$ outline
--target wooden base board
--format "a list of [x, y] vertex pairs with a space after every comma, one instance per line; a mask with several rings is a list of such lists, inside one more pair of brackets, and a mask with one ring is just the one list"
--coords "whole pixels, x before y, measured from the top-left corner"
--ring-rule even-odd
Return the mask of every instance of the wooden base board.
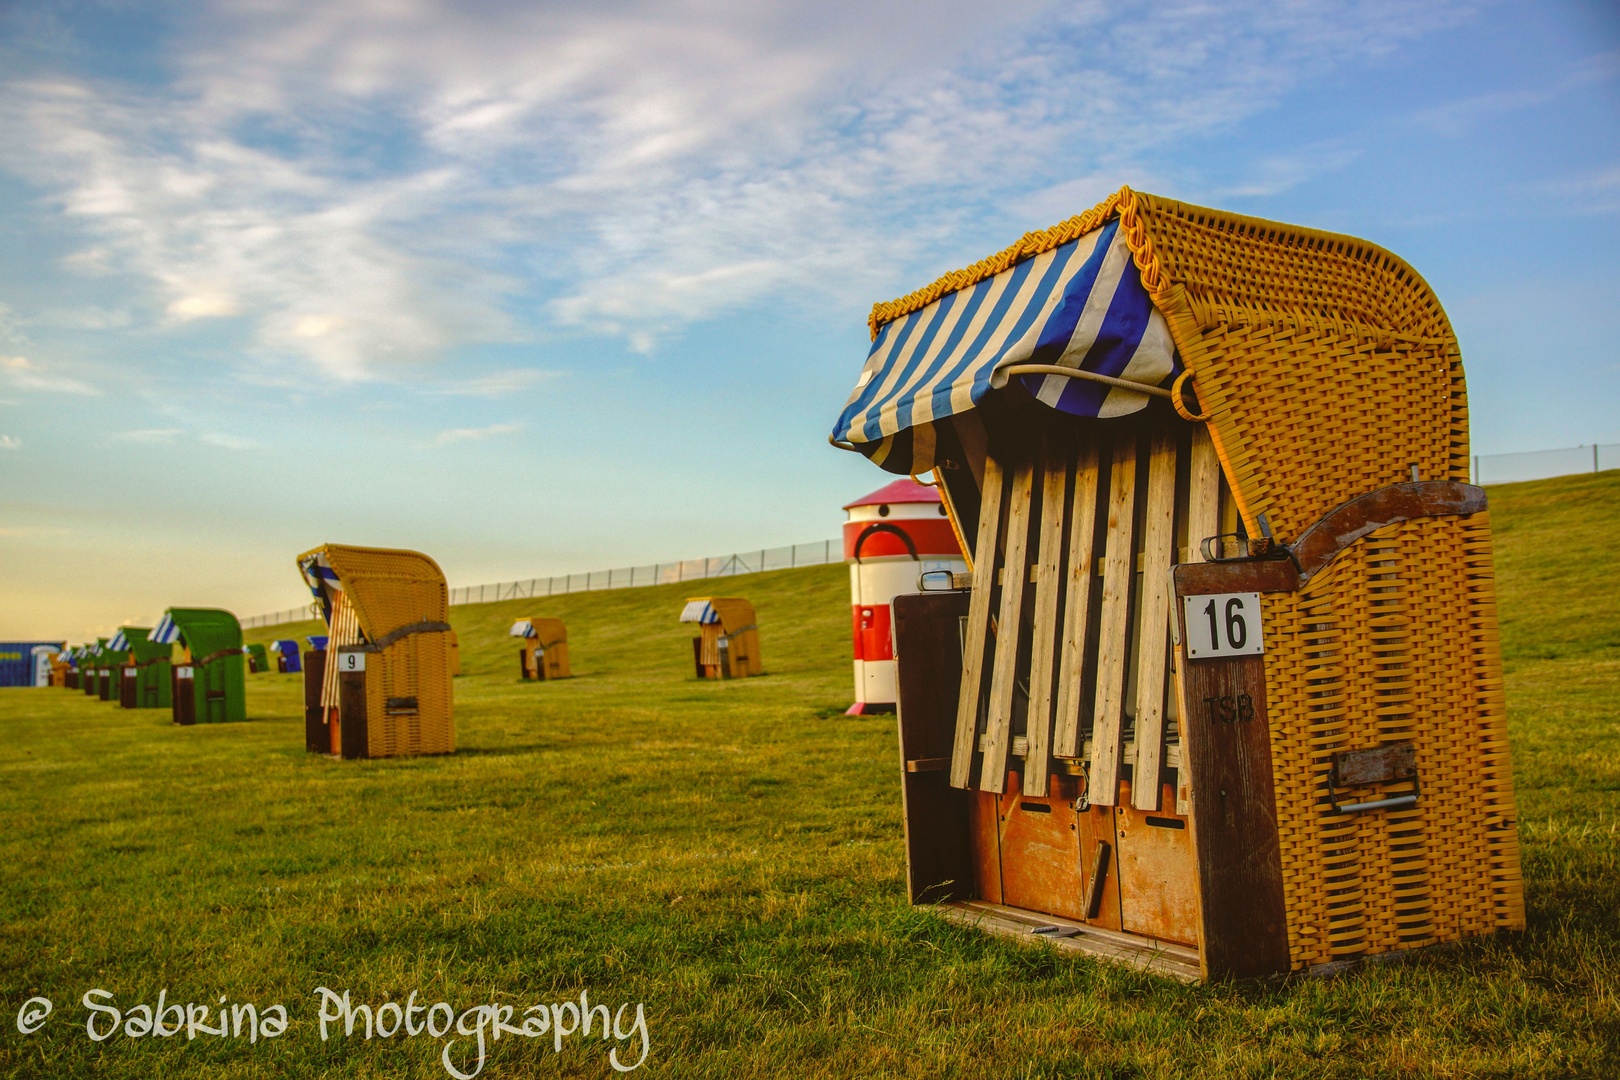
[[1350, 959], [1322, 963], [1292, 974], [1296, 977], [1328, 979], [1346, 972], [1369, 966], [1403, 962], [1454, 948], [1459, 943], [1452, 941], [1419, 946], [1387, 952], [1360, 956]]
[[[1127, 933], [1108, 930], [1005, 905], [973, 900], [944, 902], [930, 907], [949, 921], [973, 927], [1027, 944], [1048, 944], [1060, 949], [1079, 952], [1184, 982], [1196, 982], [1202, 978], [1199, 954], [1192, 948]], [[1032, 927], [1049, 926], [1078, 930], [1076, 934], [1064, 937], [1031, 933]]]

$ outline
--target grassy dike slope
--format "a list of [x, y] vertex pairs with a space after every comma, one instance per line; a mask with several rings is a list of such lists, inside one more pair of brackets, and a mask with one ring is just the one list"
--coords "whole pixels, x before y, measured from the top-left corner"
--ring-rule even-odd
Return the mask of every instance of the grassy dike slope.
[[[341, 763], [303, 753], [298, 676], [250, 677], [250, 723], [178, 730], [152, 712], [127, 712], [60, 691], [0, 690], [0, 1004], [0, 1076], [445, 1076], [434, 1039], [318, 1038], [312, 989], [325, 984], [375, 1006], [386, 998], [525, 1005], [590, 994], [593, 1002], [646, 1002], [653, 1050], [641, 1074], [667, 1076], [1620, 1076], [1620, 872], [1617, 836], [1620, 605], [1598, 549], [1620, 519], [1620, 472], [1492, 489], [1509, 698], [1530, 905], [1530, 930], [1323, 982], [1190, 987], [953, 928], [905, 905], [893, 721], [837, 716], [849, 696], [847, 579], [841, 566], [781, 572], [712, 583], [757, 603], [767, 677], [717, 685], [690, 678], [689, 631], [673, 621], [691, 584], [454, 608], [467, 673], [456, 686], [459, 753], [450, 758]], [[125, 1006], [138, 1000], [285, 1002], [294, 1022], [279, 1040], [86, 1039], [78, 996], [99, 985]], [[483, 1076], [612, 1076], [604, 1045], [573, 1037], [557, 1055], [549, 1038], [494, 1045]], [[522, 685], [506, 626], [522, 613], [567, 619], [576, 680]], [[38, 1035], [18, 1035], [11, 1012], [33, 993], [52, 998], [58, 1012]]]

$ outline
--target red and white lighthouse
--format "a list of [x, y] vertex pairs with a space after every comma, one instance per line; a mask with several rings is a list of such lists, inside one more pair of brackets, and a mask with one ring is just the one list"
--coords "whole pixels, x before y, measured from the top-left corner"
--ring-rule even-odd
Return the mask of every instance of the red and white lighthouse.
[[936, 489], [903, 478], [843, 507], [848, 515], [843, 534], [845, 560], [850, 564], [853, 622], [855, 701], [845, 715], [861, 715], [894, 711], [897, 694], [890, 605], [895, 595], [923, 590], [919, 579], [929, 571], [966, 572], [967, 566], [959, 542]]

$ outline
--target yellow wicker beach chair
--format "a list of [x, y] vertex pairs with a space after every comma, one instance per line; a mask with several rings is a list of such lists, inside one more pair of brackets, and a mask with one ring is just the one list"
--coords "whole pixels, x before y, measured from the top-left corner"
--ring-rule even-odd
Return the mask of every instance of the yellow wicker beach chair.
[[764, 674], [760, 655], [756, 615], [752, 604], [746, 600], [734, 598], [705, 597], [687, 599], [679, 621], [698, 623], [700, 633], [692, 639], [695, 670], [698, 677], [716, 679], [744, 678]]
[[1484, 492], [1468, 485], [1467, 398], [1457, 341], [1438, 301], [1411, 266], [1367, 241], [1211, 210], [1123, 189], [1092, 210], [872, 312], [873, 350], [831, 438], [894, 473], [933, 473], [973, 557], [972, 589], [897, 597], [894, 618], [911, 897], [996, 931], [1064, 935], [1063, 942], [1186, 977], [1251, 976], [1315, 968], [1523, 926], [1524, 912]]
[[509, 631], [510, 636], [522, 639], [520, 650], [520, 673], [523, 680], [549, 680], [571, 677], [566, 628], [562, 620], [548, 617], [530, 617], [517, 620]]
[[[319, 705], [329, 726], [336, 725], [328, 746], [345, 758], [451, 753], [455, 748], [447, 587], [442, 572], [431, 558], [416, 552], [328, 544], [297, 557], [298, 568], [320, 602], [329, 628]], [[320, 739], [306, 735], [306, 747], [319, 750]]]

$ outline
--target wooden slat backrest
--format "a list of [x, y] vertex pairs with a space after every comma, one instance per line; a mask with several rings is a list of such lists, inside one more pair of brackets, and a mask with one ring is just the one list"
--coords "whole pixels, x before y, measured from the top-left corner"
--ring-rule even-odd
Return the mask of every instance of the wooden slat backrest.
[[1000, 522], [1002, 487], [1002, 469], [996, 459], [987, 455], [984, 459], [979, 522], [974, 551], [973, 589], [970, 602], [951, 764], [950, 782], [953, 787], [968, 788], [972, 781], [972, 767], [976, 751], [980, 688], [988, 642], [990, 605], [995, 588], [997, 564], [995, 554]]
[[[1034, 462], [1026, 459], [1014, 468], [1006, 519], [1005, 551], [986, 726], [987, 739], [981, 765], [980, 790], [1000, 793], [1004, 790], [1007, 759], [1012, 740], [1013, 698], [1018, 679], [1017, 663], [1027, 575], [1028, 534], [1033, 509], [1032, 505]], [[994, 562], [981, 548], [980, 558], [985, 562]]]
[[1171, 566], [1174, 559], [1177, 456], [1176, 431], [1162, 425], [1152, 430], [1142, 545], [1142, 581], [1136, 655], [1135, 761], [1132, 786], [1133, 804], [1139, 810], [1159, 810], [1165, 715], [1165, 679], [1167, 672]]
[[1083, 742], [1081, 715], [1083, 679], [1090, 642], [1088, 637], [1093, 579], [1096, 509], [1098, 490], [1098, 446], [1094, 433], [1082, 432], [1074, 466], [1074, 479], [1068, 523], [1068, 544], [1062, 641], [1060, 651], [1052, 752], [1058, 757], [1079, 758]]
[[1200, 547], [1202, 539], [1217, 535], [1221, 530], [1221, 506], [1220, 502], [1221, 470], [1213, 442], [1204, 426], [1195, 424], [1191, 433], [1189, 469], [1188, 518], [1187, 534], [1189, 550], [1184, 562], [1204, 562]]
[[1097, 635], [1097, 672], [1088, 798], [1093, 805], [1111, 806], [1115, 804], [1122, 753], [1126, 663], [1130, 628], [1130, 601], [1134, 583], [1132, 535], [1135, 509], [1136, 451], [1135, 438], [1128, 436], [1115, 440], [1111, 462], [1106, 545], [1104, 555], [1102, 612]]
[[1000, 793], [1021, 756], [1023, 795], [1046, 797], [1055, 760], [1087, 765], [1089, 802], [1114, 806], [1122, 777], [1132, 776], [1131, 801], [1140, 810], [1157, 810], [1166, 780], [1173, 762], [1182, 695], [1170, 692], [1172, 671], [1180, 674], [1170, 642], [1170, 568], [1178, 561], [1202, 561], [1201, 542], [1221, 531], [1232, 510], [1215, 449], [1205, 429], [1164, 414], [1145, 421], [1049, 431], [1021, 460], [986, 458], [950, 778], [952, 786]]
[[1066, 446], [1050, 433], [1042, 440], [1039, 539], [1034, 573], [1035, 581], [1030, 658], [1029, 689], [1023, 794], [1043, 798], [1048, 791], [1053, 729], [1053, 680], [1059, 632], [1059, 610], [1064, 584], [1062, 573], [1065, 533], [1065, 500], [1074, 462]]

